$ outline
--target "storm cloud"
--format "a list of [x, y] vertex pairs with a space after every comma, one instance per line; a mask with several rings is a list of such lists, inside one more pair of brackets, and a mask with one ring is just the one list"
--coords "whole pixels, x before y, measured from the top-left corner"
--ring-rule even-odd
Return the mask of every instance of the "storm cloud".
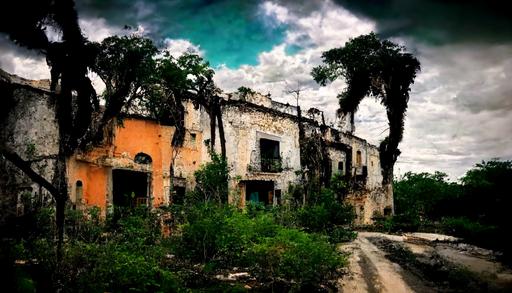
[[441, 45], [449, 43], [474, 42], [485, 43], [499, 43], [512, 41], [512, 17], [510, 17], [510, 6], [509, 1], [493, 0], [417, 0], [413, 1], [407, 0], [365, 0], [359, 1], [341, 0], [334, 1], [357, 15], [369, 18], [377, 22], [378, 30], [383, 37], [412, 37], [417, 41], [435, 45]]
[[[422, 69], [412, 87], [405, 125], [404, 139], [400, 146], [402, 153], [397, 163], [397, 175], [409, 171], [445, 171], [454, 179], [460, 176], [475, 163], [496, 157], [512, 159], [512, 43], [512, 18], [508, 17], [507, 1], [373, 0], [369, 1], [329, 0], [296, 1], [288, 0], [262, 1], [220, 1], [78, 0], [77, 4], [82, 30], [89, 39], [97, 42], [112, 34], [125, 34], [135, 30], [140, 34], [151, 37], [162, 48], [166, 48], [176, 55], [185, 52], [197, 52], [210, 61], [216, 72], [215, 81], [226, 92], [234, 91], [241, 86], [248, 86], [263, 93], [271, 93], [273, 99], [294, 104], [296, 99], [287, 92], [289, 88], [302, 87], [300, 103], [302, 108], [314, 107], [324, 110], [329, 122], [335, 124], [335, 112], [338, 107], [336, 96], [347, 84], [341, 79], [321, 88], [310, 76], [311, 69], [321, 63], [321, 52], [336, 47], [341, 47], [351, 38], [373, 31], [405, 46], [421, 61]], [[10, 72], [29, 78], [44, 78], [50, 76], [43, 56], [36, 52], [18, 48], [0, 35], [0, 66]], [[356, 115], [356, 134], [377, 145], [387, 134], [387, 119], [382, 105], [374, 99], [364, 99]]]
[[[77, 6], [81, 16], [85, 18], [99, 18], [106, 19], [109, 24], [121, 27], [127, 26], [134, 27], [143, 26], [146, 35], [158, 42], [168, 39], [185, 39], [194, 44], [199, 44], [209, 61], [215, 66], [223, 64], [234, 68], [243, 64], [256, 65], [259, 52], [269, 50], [283, 40], [286, 27], [278, 22], [266, 21], [257, 8], [261, 1], [225, 1], [189, 0], [185, 1], [149, 0], [144, 1], [120, 0], [101, 1], [97, 0], [78, 0]], [[164, 46], [161, 42], [160, 46]]]

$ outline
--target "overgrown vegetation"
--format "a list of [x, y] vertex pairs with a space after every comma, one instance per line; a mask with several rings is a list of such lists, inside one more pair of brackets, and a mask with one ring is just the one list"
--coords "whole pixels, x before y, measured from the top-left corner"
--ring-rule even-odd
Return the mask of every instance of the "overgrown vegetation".
[[[97, 207], [84, 210], [67, 210], [66, 235], [60, 262], [56, 258], [57, 251], [53, 245], [56, 226], [53, 220], [55, 210], [51, 207], [40, 208], [36, 207], [26, 213], [7, 233], [9, 237], [2, 240], [0, 254], [4, 271], [9, 272], [7, 287], [9, 291], [116, 292], [171, 292], [195, 290], [202, 291], [243, 291], [250, 288], [260, 291], [304, 291], [333, 289], [341, 268], [347, 263], [345, 257], [336, 250], [336, 243], [352, 239], [355, 235], [349, 228], [354, 216], [350, 207], [337, 200], [336, 191], [323, 188], [321, 192], [312, 196], [312, 203], [304, 206], [293, 201], [293, 197], [286, 195], [285, 204], [275, 207], [251, 204], [245, 209], [219, 201], [217, 197], [209, 195], [214, 191], [204, 186], [223, 186], [223, 181], [227, 181], [228, 169], [224, 158], [212, 152], [212, 161], [201, 167], [195, 174], [199, 186], [197, 191], [188, 195], [183, 205], [154, 209], [142, 206], [123, 209], [118, 213], [103, 215]], [[230, 273], [242, 273], [246, 278], [224, 281]], [[170, 228], [170, 236], [162, 232]]]
[[378, 219], [377, 226], [381, 229], [388, 231], [436, 231], [464, 238], [466, 241], [489, 248], [503, 250], [505, 259], [510, 263], [512, 242], [505, 235], [512, 233], [508, 217], [508, 210], [512, 202], [508, 185], [512, 178], [512, 161], [494, 160], [477, 164], [462, 177], [459, 183], [448, 181], [446, 174], [439, 172], [433, 174], [425, 173], [407, 173], [394, 183], [395, 211], [395, 217]]
[[248, 96], [250, 96], [256, 94], [256, 91], [248, 87], [242, 86], [237, 89], [237, 92], [242, 100], [246, 100]]

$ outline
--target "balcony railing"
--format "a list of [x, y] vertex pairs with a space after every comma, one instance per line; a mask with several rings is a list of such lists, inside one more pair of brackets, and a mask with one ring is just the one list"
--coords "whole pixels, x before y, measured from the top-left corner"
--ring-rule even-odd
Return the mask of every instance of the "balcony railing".
[[261, 160], [261, 170], [262, 172], [266, 172], [275, 173], [282, 172], [283, 168], [282, 163], [282, 159], [281, 157], [275, 158], [266, 158], [262, 157]]

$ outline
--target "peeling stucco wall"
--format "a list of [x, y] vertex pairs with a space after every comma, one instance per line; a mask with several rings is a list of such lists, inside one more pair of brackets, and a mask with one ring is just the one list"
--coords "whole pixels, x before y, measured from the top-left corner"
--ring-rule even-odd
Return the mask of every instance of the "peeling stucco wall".
[[[97, 147], [86, 153], [78, 154], [68, 161], [68, 173], [70, 198], [73, 203], [77, 203], [77, 182], [82, 181], [82, 203], [99, 206], [104, 211], [112, 205], [113, 170], [122, 169], [151, 173], [151, 204], [155, 206], [170, 203], [171, 183], [184, 185], [188, 191], [195, 187], [194, 173], [200, 166], [211, 159], [204, 141], [210, 139], [210, 117], [202, 107], [196, 107], [188, 100], [185, 104], [185, 138], [183, 148], [172, 149], [171, 140], [175, 130], [173, 126], [162, 125], [153, 120], [140, 118], [125, 118], [122, 126], [115, 127], [113, 143]], [[222, 115], [226, 141], [226, 148], [231, 180], [231, 201], [238, 195], [242, 205], [245, 200], [244, 182], [255, 181], [273, 181], [274, 190], [286, 192], [288, 185], [299, 181], [300, 159], [300, 141], [297, 113], [297, 107], [272, 101], [269, 95], [253, 94], [240, 99], [237, 95], [228, 95], [222, 103]], [[365, 140], [353, 135], [353, 126], [350, 115], [345, 116], [336, 128], [324, 125], [319, 110], [302, 111], [305, 134], [321, 133], [327, 144], [327, 149], [332, 165], [332, 173], [352, 174], [352, 178], [365, 178], [358, 182], [360, 188], [348, 196], [348, 200], [355, 206], [359, 224], [371, 223], [373, 215], [379, 215], [394, 207], [391, 186], [383, 187], [378, 148]], [[58, 153], [58, 130], [52, 97], [48, 91], [40, 88], [43, 83], [17, 82], [14, 99], [19, 105], [2, 120], [1, 138], [26, 158], [34, 157], [34, 164], [40, 166], [42, 172], [50, 180], [53, 173], [53, 163], [51, 157]], [[261, 168], [260, 139], [268, 139], [279, 142], [280, 172], [263, 172]], [[15, 177], [15, 183], [33, 192], [39, 190], [30, 181], [18, 175], [8, 176], [0, 177], [0, 192], [7, 193], [5, 186], [11, 186]], [[152, 157], [151, 165], [138, 164], [133, 160], [138, 153], [144, 153]], [[5, 174], [17, 174], [7, 162], [0, 161]], [[220, 153], [220, 139], [217, 125], [216, 150]], [[174, 155], [174, 180], [170, 175], [170, 166]], [[359, 151], [361, 160], [356, 160]]]
[[[289, 183], [295, 183], [298, 179], [295, 171], [300, 170], [299, 133], [297, 125], [293, 120], [274, 115], [272, 113], [255, 110], [254, 108], [244, 104], [229, 104], [224, 107], [223, 114], [223, 118], [227, 141], [227, 156], [229, 165], [231, 169], [232, 177], [238, 177], [242, 180], [255, 180], [274, 181], [275, 189], [285, 190]], [[282, 161], [282, 172], [275, 173], [267, 172], [263, 172], [261, 168], [260, 139], [268, 139], [279, 142], [279, 150]]]
[[[255, 94], [246, 96], [241, 102], [236, 96], [232, 96], [225, 104], [223, 112], [224, 126], [226, 130], [227, 146], [227, 156], [230, 164], [232, 177], [237, 176], [242, 180], [257, 180], [274, 181], [275, 189], [285, 190], [290, 183], [296, 183], [299, 179], [295, 172], [301, 169], [300, 162], [299, 132], [297, 120], [297, 107], [272, 101], [268, 95]], [[342, 117], [337, 129], [322, 125], [321, 112], [314, 111], [303, 111], [304, 126], [306, 137], [315, 132], [321, 132], [329, 146], [327, 150], [331, 161], [332, 174], [340, 171], [338, 162], [342, 164], [342, 174], [350, 172], [353, 180], [364, 177], [363, 181], [358, 181], [356, 185], [360, 187], [347, 197], [348, 201], [355, 206], [357, 217], [356, 224], [366, 224], [371, 223], [374, 216], [384, 214], [385, 209], [393, 210], [393, 203], [392, 190], [390, 186], [382, 187], [382, 176], [378, 148], [365, 140], [353, 135], [354, 128], [351, 114]], [[257, 172], [259, 156], [259, 141], [262, 137], [280, 142], [280, 152], [283, 159], [283, 172], [269, 173]], [[360, 163], [356, 160], [360, 152]], [[242, 193], [242, 203], [244, 198]]]
[[[30, 162], [33, 168], [48, 181], [52, 182], [54, 172], [55, 158], [58, 153], [59, 145], [58, 141], [59, 133], [56, 117], [54, 98], [48, 89], [49, 81], [29, 81], [4, 72], [0, 70], [0, 85], [2, 89], [1, 93], [4, 107], [8, 107], [6, 114], [0, 117], [0, 140], [3, 145], [13, 150], [26, 161]], [[2, 218], [10, 216], [6, 213], [23, 213], [23, 197], [27, 197], [36, 202], [51, 200], [51, 196], [42, 188], [33, 182], [13, 165], [2, 156], [0, 156], [0, 194], [2, 206], [0, 208], [3, 212]]]

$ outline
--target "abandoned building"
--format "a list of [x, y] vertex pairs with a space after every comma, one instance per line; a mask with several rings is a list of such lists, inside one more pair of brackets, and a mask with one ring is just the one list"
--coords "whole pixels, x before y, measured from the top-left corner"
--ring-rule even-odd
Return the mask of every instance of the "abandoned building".
[[[166, 205], [182, 201], [186, 191], [194, 188], [194, 172], [211, 158], [204, 141], [210, 139], [210, 120], [207, 113], [190, 102], [184, 102], [185, 112], [185, 138], [183, 146], [174, 150], [170, 142], [176, 127], [161, 124], [154, 120], [138, 116], [124, 118], [113, 127], [114, 135], [103, 145], [76, 155], [69, 160], [67, 167], [70, 199], [75, 206], [98, 206], [105, 212], [117, 205], [123, 206], [131, 203], [155, 206]], [[243, 205], [248, 201], [257, 201], [266, 204], [280, 204], [290, 183], [300, 183], [301, 157], [300, 143], [301, 137], [297, 107], [271, 100], [270, 96], [258, 94], [246, 95], [231, 94], [223, 96], [222, 107], [222, 117], [226, 141], [226, 152], [230, 173], [230, 201]], [[326, 126], [318, 109], [300, 113], [304, 136], [320, 133], [324, 140], [329, 157], [329, 174], [339, 173], [357, 182], [360, 188], [348, 195], [347, 200], [354, 205], [358, 224], [370, 223], [375, 215], [391, 213], [394, 207], [391, 187], [383, 187], [378, 148], [353, 134], [354, 128], [352, 117], [347, 117], [335, 126]], [[51, 182], [53, 159], [58, 150], [58, 130], [52, 98], [47, 82], [26, 80], [0, 71], [0, 82], [15, 84], [14, 98], [21, 106], [3, 116], [1, 139], [38, 168]], [[36, 184], [32, 183], [4, 159], [0, 156], [0, 191], [2, 195], [17, 192], [18, 209], [22, 209], [19, 198], [23, 194], [37, 194], [41, 197], [45, 192]], [[174, 170], [173, 179], [170, 173], [171, 162]]]

